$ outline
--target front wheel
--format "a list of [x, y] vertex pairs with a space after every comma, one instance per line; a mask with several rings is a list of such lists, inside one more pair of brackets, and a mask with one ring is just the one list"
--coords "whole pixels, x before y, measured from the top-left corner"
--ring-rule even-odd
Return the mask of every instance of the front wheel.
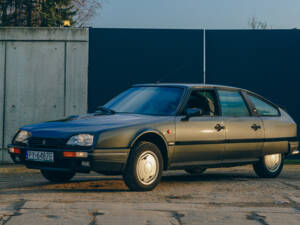
[[163, 169], [163, 158], [160, 149], [154, 144], [150, 142], [140, 142], [135, 145], [130, 154], [125, 172], [123, 175], [126, 184], [130, 190], [135, 191], [149, 191], [155, 188], [158, 184], [161, 178]]
[[56, 171], [49, 170], [45, 170], [41, 169], [41, 174], [48, 180], [52, 182], [66, 182], [70, 180], [74, 177], [75, 173], [75, 172]]
[[252, 165], [256, 174], [260, 177], [265, 178], [274, 178], [278, 176], [281, 172], [283, 168], [284, 160], [284, 155], [280, 153], [275, 154], [267, 155], [266, 155], [258, 162]]

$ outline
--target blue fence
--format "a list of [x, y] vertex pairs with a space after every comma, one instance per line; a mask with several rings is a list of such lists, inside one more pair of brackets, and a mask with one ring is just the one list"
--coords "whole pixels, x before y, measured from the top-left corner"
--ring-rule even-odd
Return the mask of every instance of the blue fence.
[[297, 97], [300, 97], [299, 89], [300, 79], [300, 31], [296, 30], [241, 30], [231, 31], [213, 30], [211, 31], [206, 31], [206, 53], [207, 81], [210, 83], [215, 83], [235, 86], [248, 89], [258, 93], [286, 109], [299, 125], [300, 123], [300, 102]]
[[89, 72], [88, 103], [88, 110], [92, 111], [98, 106], [103, 104], [121, 91], [137, 83], [144, 83], [161, 81], [162, 82], [202, 82], [203, 66], [203, 30], [165, 30], [143, 29], [90, 29], [89, 38]]
[[[91, 112], [99, 105], [103, 104], [121, 91], [136, 83], [157, 82], [196, 82], [201, 83], [203, 79], [203, 57], [204, 53], [203, 30], [171, 30], [149, 29], [90, 29], [89, 54], [89, 89], [88, 108]], [[245, 88], [258, 93], [286, 109], [295, 120], [300, 125], [300, 102], [299, 98], [300, 68], [300, 30], [207, 30], [205, 34], [205, 47], [206, 75], [207, 83], [230, 85]]]

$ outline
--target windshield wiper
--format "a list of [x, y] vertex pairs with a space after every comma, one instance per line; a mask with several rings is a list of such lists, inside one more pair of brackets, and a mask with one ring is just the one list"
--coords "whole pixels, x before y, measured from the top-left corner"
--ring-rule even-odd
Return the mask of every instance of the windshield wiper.
[[113, 114], [115, 113], [115, 111], [104, 106], [99, 106], [98, 108], [97, 106], [96, 112], [96, 114], [98, 110], [99, 110], [106, 113]]

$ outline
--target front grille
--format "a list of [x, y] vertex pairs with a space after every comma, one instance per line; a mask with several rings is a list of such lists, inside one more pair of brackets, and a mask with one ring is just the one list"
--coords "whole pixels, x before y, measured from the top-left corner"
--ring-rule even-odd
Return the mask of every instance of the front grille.
[[57, 149], [61, 149], [65, 147], [66, 141], [65, 139], [61, 139], [47, 138], [31, 137], [29, 140], [29, 147], [36, 148], [48, 148]]

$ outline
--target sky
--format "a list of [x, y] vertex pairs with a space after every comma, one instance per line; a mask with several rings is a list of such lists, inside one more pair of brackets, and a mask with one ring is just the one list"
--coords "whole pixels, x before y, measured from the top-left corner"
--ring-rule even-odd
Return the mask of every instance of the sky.
[[251, 17], [255, 17], [259, 20], [267, 23], [269, 28], [276, 29], [283, 29], [300, 28], [300, 0], [102, 0], [102, 7], [98, 12], [91, 22], [91, 27], [104, 28], [158, 28], [181, 29], [249, 29], [248, 22]]

